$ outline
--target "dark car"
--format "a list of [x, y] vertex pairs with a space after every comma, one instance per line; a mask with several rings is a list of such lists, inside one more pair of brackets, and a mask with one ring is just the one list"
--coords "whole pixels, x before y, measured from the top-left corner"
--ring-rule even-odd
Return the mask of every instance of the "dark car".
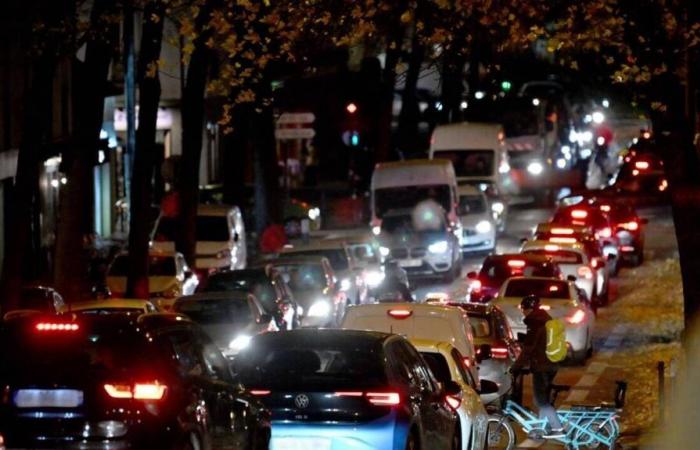
[[278, 330], [274, 318], [266, 312], [264, 308], [254, 295], [237, 291], [223, 292], [201, 293], [178, 298], [173, 307], [173, 312], [184, 314], [201, 326], [217, 345], [225, 356], [232, 357], [248, 345], [252, 336], [261, 333]]
[[467, 276], [469, 281], [468, 296], [469, 301], [474, 302], [486, 303], [496, 296], [505, 280], [514, 276], [537, 276], [563, 278], [559, 268], [550, 256], [529, 254], [500, 254], [486, 257], [479, 272], [470, 272]]
[[344, 315], [346, 307], [349, 301], [345, 291], [341, 287], [328, 259], [322, 256], [309, 256], [287, 255], [283, 255], [268, 264], [282, 275], [294, 294], [299, 306], [298, 311], [299, 320], [303, 327], [328, 327], [338, 325]]
[[457, 416], [447, 403], [446, 392], [459, 393], [459, 385], [448, 384], [446, 390], [438, 384], [424, 359], [402, 336], [366, 331], [305, 329], [282, 333], [272, 333], [256, 336], [249, 347], [235, 359], [234, 368], [238, 377], [272, 411], [272, 448], [369, 448], [387, 450], [423, 449], [440, 450], [459, 448], [459, 440]]
[[50, 314], [66, 312], [67, 307], [63, 298], [56, 290], [50, 287], [39, 285], [23, 286], [20, 291], [19, 302], [16, 308], [12, 310], [8, 309], [3, 310], [6, 318], [10, 318], [14, 316], [25, 314], [29, 312], [38, 312]]
[[281, 274], [269, 265], [265, 266], [240, 270], [227, 270], [216, 272], [210, 276], [205, 286], [198, 289], [197, 293], [224, 292], [238, 291], [253, 294], [263, 306], [266, 313], [272, 316], [275, 320], [279, 329], [293, 329], [298, 323], [296, 314], [297, 306], [293, 292], [287, 284]]
[[642, 264], [644, 259], [644, 228], [648, 221], [644, 218], [639, 217], [634, 207], [616, 202], [612, 201], [596, 200], [594, 204], [598, 205], [602, 210], [607, 211], [612, 221], [613, 229], [613, 234], [616, 236], [619, 243], [619, 257], [621, 262], [634, 266], [638, 266]]
[[182, 316], [170, 314], [150, 314], [135, 319], [124, 316], [82, 316], [75, 320], [72, 316], [27, 316], [7, 322], [0, 335], [0, 385], [4, 386], [4, 399], [0, 406], [0, 432], [7, 448], [100, 449], [106, 450], [195, 449], [223, 448], [238, 449], [268, 449], [270, 414], [260, 402], [247, 394], [233, 381], [227, 360], [199, 327]]

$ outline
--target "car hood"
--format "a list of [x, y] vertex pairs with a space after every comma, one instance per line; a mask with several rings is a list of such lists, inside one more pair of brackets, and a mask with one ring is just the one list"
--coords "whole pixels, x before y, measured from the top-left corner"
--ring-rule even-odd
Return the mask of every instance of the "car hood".
[[490, 221], [491, 218], [488, 213], [484, 213], [464, 215], [466, 216], [460, 216], [460, 220], [462, 227], [467, 228], [472, 228], [476, 226], [479, 222], [486, 221]]

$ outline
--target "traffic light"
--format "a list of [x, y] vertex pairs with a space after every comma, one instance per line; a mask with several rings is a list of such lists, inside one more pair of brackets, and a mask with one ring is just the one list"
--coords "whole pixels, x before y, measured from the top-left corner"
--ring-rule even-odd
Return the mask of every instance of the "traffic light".
[[359, 146], [360, 142], [360, 136], [358, 132], [357, 131], [353, 131], [350, 135], [350, 145], [354, 147], [355, 147]]
[[502, 91], [507, 92], [509, 92], [510, 91], [512, 87], [512, 83], [510, 81], [506, 80], [504, 80], [503, 82], [502, 80], [501, 87]]

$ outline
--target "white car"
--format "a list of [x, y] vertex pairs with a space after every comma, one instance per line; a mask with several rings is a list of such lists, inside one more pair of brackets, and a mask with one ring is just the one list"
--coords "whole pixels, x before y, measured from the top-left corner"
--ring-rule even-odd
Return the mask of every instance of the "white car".
[[591, 259], [584, 245], [578, 242], [564, 243], [553, 243], [549, 241], [536, 240], [525, 242], [520, 249], [521, 253], [551, 256], [553, 261], [558, 264], [560, 270], [565, 278], [575, 277], [576, 285], [583, 290], [591, 301], [595, 300], [608, 287], [602, 284], [607, 282], [607, 270], [604, 265], [600, 266], [595, 259]]
[[493, 252], [496, 245], [496, 225], [494, 222], [487, 198], [484, 193], [475, 187], [469, 185], [459, 186], [459, 202], [458, 213], [462, 228], [460, 240], [460, 247], [463, 252]]
[[476, 356], [471, 326], [466, 313], [459, 308], [432, 304], [404, 303], [382, 303], [356, 306], [348, 308], [340, 328], [359, 330], [368, 330], [399, 334], [411, 339], [428, 339], [447, 342], [453, 345], [463, 355], [465, 365], [474, 380], [479, 380]]
[[508, 279], [503, 285], [498, 296], [492, 301], [506, 314], [510, 326], [514, 333], [526, 333], [526, 327], [520, 305], [523, 298], [529, 295], [537, 295], [541, 301], [541, 308], [548, 312], [553, 318], [561, 319], [566, 325], [566, 338], [569, 349], [569, 358], [576, 362], [583, 362], [592, 352], [593, 330], [595, 319], [595, 314], [585, 300], [580, 297], [579, 292], [574, 282], [561, 280], [556, 278], [534, 277], [514, 277]]
[[[457, 411], [459, 418], [461, 445], [461, 450], [485, 449], [487, 444], [488, 416], [480, 397], [475, 380], [471, 377], [470, 372], [466, 370], [461, 353], [450, 343], [426, 339], [410, 339], [411, 344], [420, 352], [438, 381], [444, 384], [448, 381], [453, 381], [461, 387], [461, 397], [449, 396], [447, 400], [451, 407]], [[488, 388], [497, 392], [497, 384], [482, 383], [482, 392]]]

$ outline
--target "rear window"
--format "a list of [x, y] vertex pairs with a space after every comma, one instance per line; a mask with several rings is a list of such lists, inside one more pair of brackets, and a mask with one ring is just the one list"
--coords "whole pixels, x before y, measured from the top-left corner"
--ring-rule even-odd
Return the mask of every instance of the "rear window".
[[[608, 226], [608, 221], [604, 215], [597, 209], [585, 208], [577, 208], [566, 208], [558, 210], [554, 215], [552, 222], [557, 223], [568, 224], [582, 226], [590, 226], [595, 230], [599, 230]], [[576, 217], [577, 212], [580, 216]], [[585, 214], [585, 217], [581, 216]]]
[[201, 325], [228, 324], [245, 324], [253, 322], [253, 314], [247, 301], [224, 299], [211, 299], [209, 300], [199, 299], [195, 300], [179, 301], [175, 303], [174, 308], [175, 312], [183, 313]]
[[435, 377], [439, 382], [444, 383], [452, 379], [450, 372], [449, 366], [446, 360], [442, 354], [433, 352], [420, 352], [426, 362], [430, 368]]
[[224, 272], [212, 275], [209, 279], [206, 286], [200, 292], [220, 292], [233, 291], [251, 293], [266, 306], [274, 304], [278, 298], [274, 287], [269, 279], [263, 270], [242, 270], [238, 271]]
[[[149, 276], [176, 276], [176, 266], [174, 257], [170, 256], [151, 256], [149, 259]], [[123, 277], [128, 276], [129, 268], [129, 259], [127, 255], [121, 255], [116, 257], [110, 269], [109, 274], [112, 276]]]
[[583, 264], [583, 259], [581, 254], [577, 252], [565, 250], [553, 250], [549, 251], [545, 249], [540, 249], [538, 250], [527, 250], [523, 252], [525, 253], [539, 255], [543, 255], [550, 256], [556, 264]]
[[144, 309], [136, 308], [125, 307], [123, 308], [100, 308], [86, 309], [78, 311], [79, 314], [86, 315], [104, 315], [117, 314], [132, 315], [136, 316], [144, 314]]
[[346, 271], [349, 267], [349, 261], [344, 248], [338, 248], [340, 249], [317, 250], [307, 250], [295, 251], [291, 253], [292, 255], [305, 256], [318, 256], [327, 258], [334, 271]]
[[276, 270], [280, 272], [290, 288], [294, 291], [316, 290], [325, 288], [327, 284], [325, 271], [320, 264], [296, 264], [284, 265], [280, 264], [274, 266]]
[[482, 283], [491, 286], [500, 286], [507, 279], [511, 277], [521, 276], [534, 277], [532, 276], [543, 277], [550, 277], [557, 276], [556, 268], [553, 264], [538, 263], [534, 264], [524, 259], [500, 260], [495, 260], [487, 259], [484, 263], [480, 272], [480, 278]]
[[350, 387], [359, 388], [381, 385], [386, 383], [386, 377], [382, 361], [384, 357], [383, 352], [378, 348], [368, 348], [366, 342], [351, 340], [340, 340], [336, 339], [328, 341], [308, 340], [286, 343], [284, 338], [266, 340], [266, 342], [254, 341], [248, 350], [238, 356], [234, 362], [234, 369], [243, 384], [252, 388], [291, 389], [320, 390], [333, 390]]
[[485, 338], [491, 336], [491, 328], [490, 323], [488, 319], [483, 317], [469, 316], [469, 320], [472, 328], [473, 337], [478, 338]]
[[432, 156], [436, 159], [449, 159], [453, 164], [455, 171], [457, 177], [488, 177], [494, 174], [494, 165], [495, 151], [486, 149], [484, 150], [459, 150], [435, 151]]
[[535, 295], [543, 299], [569, 299], [569, 290], [568, 285], [565, 281], [534, 279], [517, 279], [509, 282], [505, 292], [505, 297], [510, 297], [523, 298], [529, 295]]
[[460, 210], [460, 214], [477, 214], [486, 212], [487, 208], [486, 202], [483, 196], [460, 196], [459, 199]]

